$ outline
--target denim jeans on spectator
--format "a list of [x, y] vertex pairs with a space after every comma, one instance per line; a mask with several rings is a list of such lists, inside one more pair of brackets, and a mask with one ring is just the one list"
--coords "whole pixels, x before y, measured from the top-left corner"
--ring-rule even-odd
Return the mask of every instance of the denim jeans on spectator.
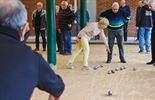
[[72, 49], [72, 45], [71, 34], [71, 30], [64, 30], [66, 31], [61, 31], [61, 45], [60, 52], [67, 53], [71, 53]]
[[150, 27], [140, 27], [139, 34], [139, 44], [140, 52], [144, 52], [144, 45], [145, 43], [146, 51], [146, 52], [150, 52], [150, 43], [151, 39], [149, 38], [151, 38], [151, 34], [152, 28]]

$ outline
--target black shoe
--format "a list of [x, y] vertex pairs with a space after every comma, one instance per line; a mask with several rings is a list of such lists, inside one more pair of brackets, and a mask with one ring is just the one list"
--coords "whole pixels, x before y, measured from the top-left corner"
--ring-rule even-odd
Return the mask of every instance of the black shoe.
[[36, 48], [32, 51], [39, 51], [39, 48]]
[[107, 60], [106, 63], [111, 63], [111, 60]]
[[59, 50], [55, 51], [58, 52], [59, 52]]
[[66, 53], [60, 51], [60, 54], [63, 55]]
[[151, 61], [146, 63], [146, 64], [150, 65], [155, 63], [155, 62]]
[[43, 48], [43, 51], [46, 51], [46, 48]]
[[121, 60], [121, 63], [126, 63], [126, 61], [125, 60]]

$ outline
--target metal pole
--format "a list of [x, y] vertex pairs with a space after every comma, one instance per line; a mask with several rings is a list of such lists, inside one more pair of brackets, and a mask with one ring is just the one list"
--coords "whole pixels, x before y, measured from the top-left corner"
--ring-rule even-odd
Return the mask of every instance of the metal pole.
[[80, 27], [81, 29], [85, 27], [87, 23], [86, 10], [87, 12], [87, 0], [80, 0]]
[[48, 32], [47, 41], [48, 39], [47, 46], [47, 52], [48, 56], [47, 54], [48, 61], [52, 68], [53, 69], [55, 69], [55, 66], [52, 65], [56, 65], [56, 27], [55, 16], [56, 10], [55, 6], [56, 6], [55, 0], [46, 0], [47, 14], [47, 20]]

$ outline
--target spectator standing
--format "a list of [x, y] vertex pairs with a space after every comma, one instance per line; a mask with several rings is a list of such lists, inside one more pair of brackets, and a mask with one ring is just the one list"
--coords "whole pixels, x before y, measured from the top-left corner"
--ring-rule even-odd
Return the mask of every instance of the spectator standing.
[[146, 0], [144, 0], [144, 5], [141, 9], [140, 18], [139, 16], [140, 22], [139, 27], [140, 25], [139, 34], [139, 46], [140, 50], [139, 53], [144, 53], [144, 45], [146, 48], [146, 53], [150, 53], [150, 44], [151, 40], [150, 42], [151, 38], [151, 33], [153, 25], [152, 17], [152, 13], [148, 5], [148, 1]]
[[154, 0], [150, 0], [149, 5], [150, 3], [150, 7], [152, 11], [152, 12], [153, 26], [151, 34], [151, 57], [152, 55], [151, 60], [152, 61], [146, 63], [149, 64], [154, 64], [155, 67], [155, 1]]
[[[76, 36], [77, 36], [81, 29], [80, 28], [80, 9], [78, 9], [75, 14], [76, 16], [77, 27], [76, 30]], [[87, 23], [88, 23], [90, 18], [89, 15], [88, 11], [86, 11]]]
[[71, 32], [73, 22], [75, 19], [75, 15], [73, 11], [72, 12], [69, 6], [68, 7], [68, 2], [66, 1], [62, 1], [61, 4], [61, 9], [59, 13], [59, 26], [61, 33], [61, 45], [60, 54], [67, 55], [71, 55], [72, 47]]
[[42, 90], [48, 92], [50, 95], [48, 100], [60, 100], [60, 97], [64, 90], [64, 84], [60, 76], [56, 75], [49, 65], [43, 58], [41, 55], [36, 52], [32, 51], [33, 50], [24, 43], [24, 42], [27, 36], [26, 33], [28, 25], [27, 20], [27, 12], [24, 5], [22, 4], [20, 0], [1, 0], [0, 3], [0, 34], [0, 80], [2, 80], [0, 84], [0, 100], [30, 100], [31, 95], [35, 88], [37, 87]]
[[140, 17], [141, 9], [143, 5], [143, 2], [141, 1], [138, 2], [138, 7], [136, 9], [136, 22], [137, 34], [137, 40], [139, 40], [139, 30], [140, 24], [139, 26], [140, 22], [140, 18], [138, 17]]
[[57, 48], [57, 52], [59, 52], [61, 47], [61, 41], [60, 38], [61, 40], [61, 35], [59, 27], [59, 10], [60, 8], [57, 4], [56, 6], [56, 34]]
[[35, 37], [36, 35], [35, 40], [36, 46], [35, 51], [39, 51], [39, 42], [40, 44], [39, 39], [41, 33], [42, 40], [42, 43], [43, 51], [46, 51], [46, 33], [45, 32], [47, 23], [46, 20], [46, 12], [43, 8], [43, 3], [42, 2], [38, 2], [37, 5], [37, 9], [33, 11], [32, 18], [32, 24], [35, 31]]
[[[120, 3], [120, 9], [124, 11], [125, 12], [129, 13], [130, 15], [128, 18], [129, 19], [131, 19], [131, 14], [130, 8], [127, 4], [126, 6], [126, 1], [125, 0], [121, 0]], [[124, 34], [124, 41], [127, 41], [128, 33], [128, 20], [127, 22], [125, 19], [123, 28]]]

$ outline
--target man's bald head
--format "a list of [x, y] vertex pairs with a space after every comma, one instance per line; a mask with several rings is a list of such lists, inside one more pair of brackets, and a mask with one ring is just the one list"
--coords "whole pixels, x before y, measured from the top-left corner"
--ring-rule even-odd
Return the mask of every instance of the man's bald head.
[[112, 10], [115, 14], [116, 13], [119, 11], [119, 7], [120, 7], [118, 3], [119, 2], [114, 2], [112, 5]]

